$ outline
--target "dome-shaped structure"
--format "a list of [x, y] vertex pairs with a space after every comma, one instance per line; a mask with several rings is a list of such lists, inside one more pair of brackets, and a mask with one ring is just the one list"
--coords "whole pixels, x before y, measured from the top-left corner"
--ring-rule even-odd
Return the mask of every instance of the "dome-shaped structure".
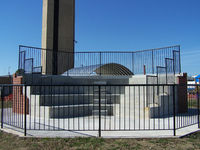
[[129, 70], [129, 69], [124, 66], [120, 64], [114, 63], [108, 63], [110, 64], [99, 65], [85, 66], [77, 68], [74, 68], [67, 71], [62, 75], [67, 76], [87, 76], [104, 75], [121, 76], [129, 76], [134, 74]]

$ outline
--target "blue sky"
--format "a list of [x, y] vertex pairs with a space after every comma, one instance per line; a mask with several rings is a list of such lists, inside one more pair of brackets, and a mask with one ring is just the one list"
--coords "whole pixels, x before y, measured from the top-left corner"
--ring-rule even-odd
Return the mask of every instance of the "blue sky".
[[[175, 45], [181, 45], [182, 59], [182, 71], [191, 75], [196, 74], [200, 74], [200, 69], [199, 65], [200, 59], [200, 0], [76, 0], [76, 41], [79, 41], [76, 45], [76, 51], [115, 50], [128, 51], [154, 48]], [[1, 2], [0, 9], [0, 65], [0, 75], [7, 74], [9, 69], [12, 74], [17, 69], [18, 59], [18, 45], [25, 45], [41, 47], [42, 10], [42, 0], [7, 0]]]

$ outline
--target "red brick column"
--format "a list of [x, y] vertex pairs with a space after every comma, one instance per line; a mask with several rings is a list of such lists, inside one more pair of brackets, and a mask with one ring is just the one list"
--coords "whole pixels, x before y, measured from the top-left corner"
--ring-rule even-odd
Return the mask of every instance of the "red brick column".
[[188, 110], [188, 102], [187, 97], [188, 99], [187, 94], [187, 73], [183, 73], [183, 76], [179, 76], [178, 79], [178, 85], [179, 83], [178, 90], [178, 113], [186, 113]]
[[[13, 112], [17, 113], [24, 114], [25, 104], [25, 97], [23, 93], [23, 87], [25, 86], [19, 86], [17, 85], [23, 84], [23, 77], [21, 76], [17, 76], [15, 73], [13, 76]], [[27, 105], [26, 109], [26, 111], [27, 109], [26, 114], [29, 114], [29, 100], [27, 97], [26, 105], [27, 103], [26, 107]]]

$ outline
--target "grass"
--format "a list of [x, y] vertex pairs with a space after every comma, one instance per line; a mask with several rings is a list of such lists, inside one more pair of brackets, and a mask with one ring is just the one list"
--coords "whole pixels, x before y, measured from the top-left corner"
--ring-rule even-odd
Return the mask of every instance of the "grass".
[[188, 100], [188, 107], [193, 108], [198, 108], [198, 100], [193, 98], [189, 99]]
[[200, 149], [200, 132], [191, 135], [183, 138], [175, 139], [113, 139], [91, 138], [65, 138], [67, 139], [61, 138], [42, 138], [44, 139], [36, 138], [23, 138], [10, 134], [2, 132], [0, 132], [0, 149], [5, 150], [3, 149], [10, 150], [14, 149], [21, 150], [26, 150], [42, 149], [46, 150], [53, 149], [58, 149], [56, 150], [65, 149], [67, 150], [72, 149], [93, 149], [102, 150], [106, 149], [111, 150], [115, 150], [119, 149], [124, 150], [124, 149], [143, 150], [149, 149], [158, 150], [164, 149], [169, 150], [189, 150], [196, 149], [194, 150]]

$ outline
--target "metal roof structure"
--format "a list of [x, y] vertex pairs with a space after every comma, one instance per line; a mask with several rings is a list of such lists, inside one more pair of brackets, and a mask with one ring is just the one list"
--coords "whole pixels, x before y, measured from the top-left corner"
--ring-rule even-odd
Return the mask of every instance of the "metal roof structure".
[[62, 74], [64, 76], [89, 76], [106, 75], [110, 75], [114, 76], [127, 75], [125, 76], [133, 75], [133, 74], [129, 69], [124, 66], [120, 64], [114, 63], [110, 63], [108, 64], [104, 64], [100, 65], [100, 64], [97, 65], [85, 66], [71, 69]]

